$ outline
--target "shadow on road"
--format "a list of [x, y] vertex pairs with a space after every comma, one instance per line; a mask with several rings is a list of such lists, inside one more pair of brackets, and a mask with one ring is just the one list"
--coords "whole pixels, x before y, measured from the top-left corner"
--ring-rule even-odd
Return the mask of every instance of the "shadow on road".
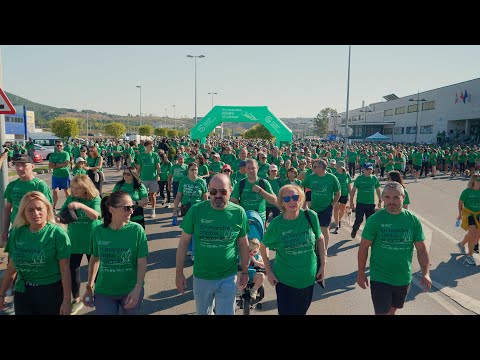
[[[171, 248], [169, 249], [165, 249], [154, 251], [149, 253], [148, 258], [147, 271], [150, 271], [158, 269], [175, 269], [176, 265], [176, 256], [177, 248]], [[185, 268], [192, 266], [192, 263], [189, 259], [185, 261]]]
[[194, 300], [193, 293], [193, 276], [187, 277], [187, 289], [183, 295], [178, 292], [176, 288], [159, 292], [155, 294], [150, 295], [148, 299], [144, 299], [141, 309], [140, 314], [145, 315], [153, 314], [154, 313], [165, 310], [172, 309], [172, 308]]
[[359, 247], [359, 243], [358, 242], [355, 244], [344, 247], [341, 246], [351, 241], [349, 240], [343, 240], [337, 242], [333, 244], [329, 244], [329, 247], [327, 251], [328, 256], [335, 256], [340, 253], [343, 252], [347, 251], [354, 248]]
[[354, 290], [356, 286], [357, 271], [352, 272], [352, 273], [340, 276], [327, 277], [325, 280], [325, 284], [326, 288], [324, 289], [319, 286], [315, 285], [313, 297], [312, 302], [319, 300], [325, 299], [330, 297], [342, 294], [346, 292]]

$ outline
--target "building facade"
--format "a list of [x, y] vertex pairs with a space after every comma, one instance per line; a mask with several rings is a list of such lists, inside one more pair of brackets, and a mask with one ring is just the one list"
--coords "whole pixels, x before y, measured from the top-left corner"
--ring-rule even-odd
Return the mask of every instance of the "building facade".
[[[480, 132], [480, 78], [479, 78], [399, 98], [393, 94], [384, 97], [386, 101], [372, 104], [360, 108], [349, 110], [348, 128], [349, 138], [355, 141], [360, 141], [377, 132], [390, 137], [393, 142], [405, 142], [432, 143], [436, 142], [437, 134], [445, 131], [446, 139], [457, 140], [473, 138]], [[338, 118], [329, 118], [329, 133], [341, 137], [345, 132], [345, 113], [339, 113]]]

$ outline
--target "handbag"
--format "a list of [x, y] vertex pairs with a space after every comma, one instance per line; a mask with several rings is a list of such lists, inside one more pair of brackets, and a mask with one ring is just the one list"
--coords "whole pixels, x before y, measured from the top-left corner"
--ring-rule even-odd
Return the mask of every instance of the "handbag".
[[191, 202], [192, 197], [195, 190], [196, 185], [196, 181], [195, 183], [191, 193], [189, 201], [185, 204], [182, 204], [180, 208], [182, 218], [183, 217], [184, 217], [192, 205]]

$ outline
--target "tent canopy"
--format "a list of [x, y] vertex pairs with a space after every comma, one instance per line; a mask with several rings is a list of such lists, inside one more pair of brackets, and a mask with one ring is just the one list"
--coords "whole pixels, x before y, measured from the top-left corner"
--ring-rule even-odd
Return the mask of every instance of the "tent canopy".
[[379, 133], [380, 132], [376, 132], [376, 133], [366, 138], [368, 140], [390, 140], [390, 137]]

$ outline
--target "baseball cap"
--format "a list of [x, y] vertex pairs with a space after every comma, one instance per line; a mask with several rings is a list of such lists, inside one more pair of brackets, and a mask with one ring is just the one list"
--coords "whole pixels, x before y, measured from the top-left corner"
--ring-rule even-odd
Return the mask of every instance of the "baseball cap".
[[334, 159], [330, 159], [330, 164], [334, 165], [335, 163], [336, 165], [336, 160]]
[[346, 170], [346, 165], [344, 161], [339, 161], [336, 163], [336, 167], [339, 168], [343, 168], [345, 172]]
[[178, 153], [180, 154], [177, 154], [177, 158], [184, 158], [184, 155], [182, 153]]
[[272, 163], [269, 167], [269, 171], [272, 170], [277, 170], [278, 172], [278, 169], [277, 165], [273, 164]]
[[86, 160], [82, 157], [77, 157], [75, 161], [76, 164], [80, 162], [86, 162]]
[[12, 160], [12, 162], [16, 162], [31, 163], [33, 164], [34, 163], [32, 159], [29, 155], [25, 154], [17, 154], [17, 156], [14, 156]]
[[362, 166], [366, 169], [373, 169], [373, 164], [371, 163], [366, 163]]
[[246, 161], [245, 160], [241, 160], [239, 163], [239, 167], [245, 167], [246, 165]]
[[221, 170], [223, 171], [226, 170], [232, 170], [230, 165], [229, 164], [225, 164], [225, 166], [224, 164]]

